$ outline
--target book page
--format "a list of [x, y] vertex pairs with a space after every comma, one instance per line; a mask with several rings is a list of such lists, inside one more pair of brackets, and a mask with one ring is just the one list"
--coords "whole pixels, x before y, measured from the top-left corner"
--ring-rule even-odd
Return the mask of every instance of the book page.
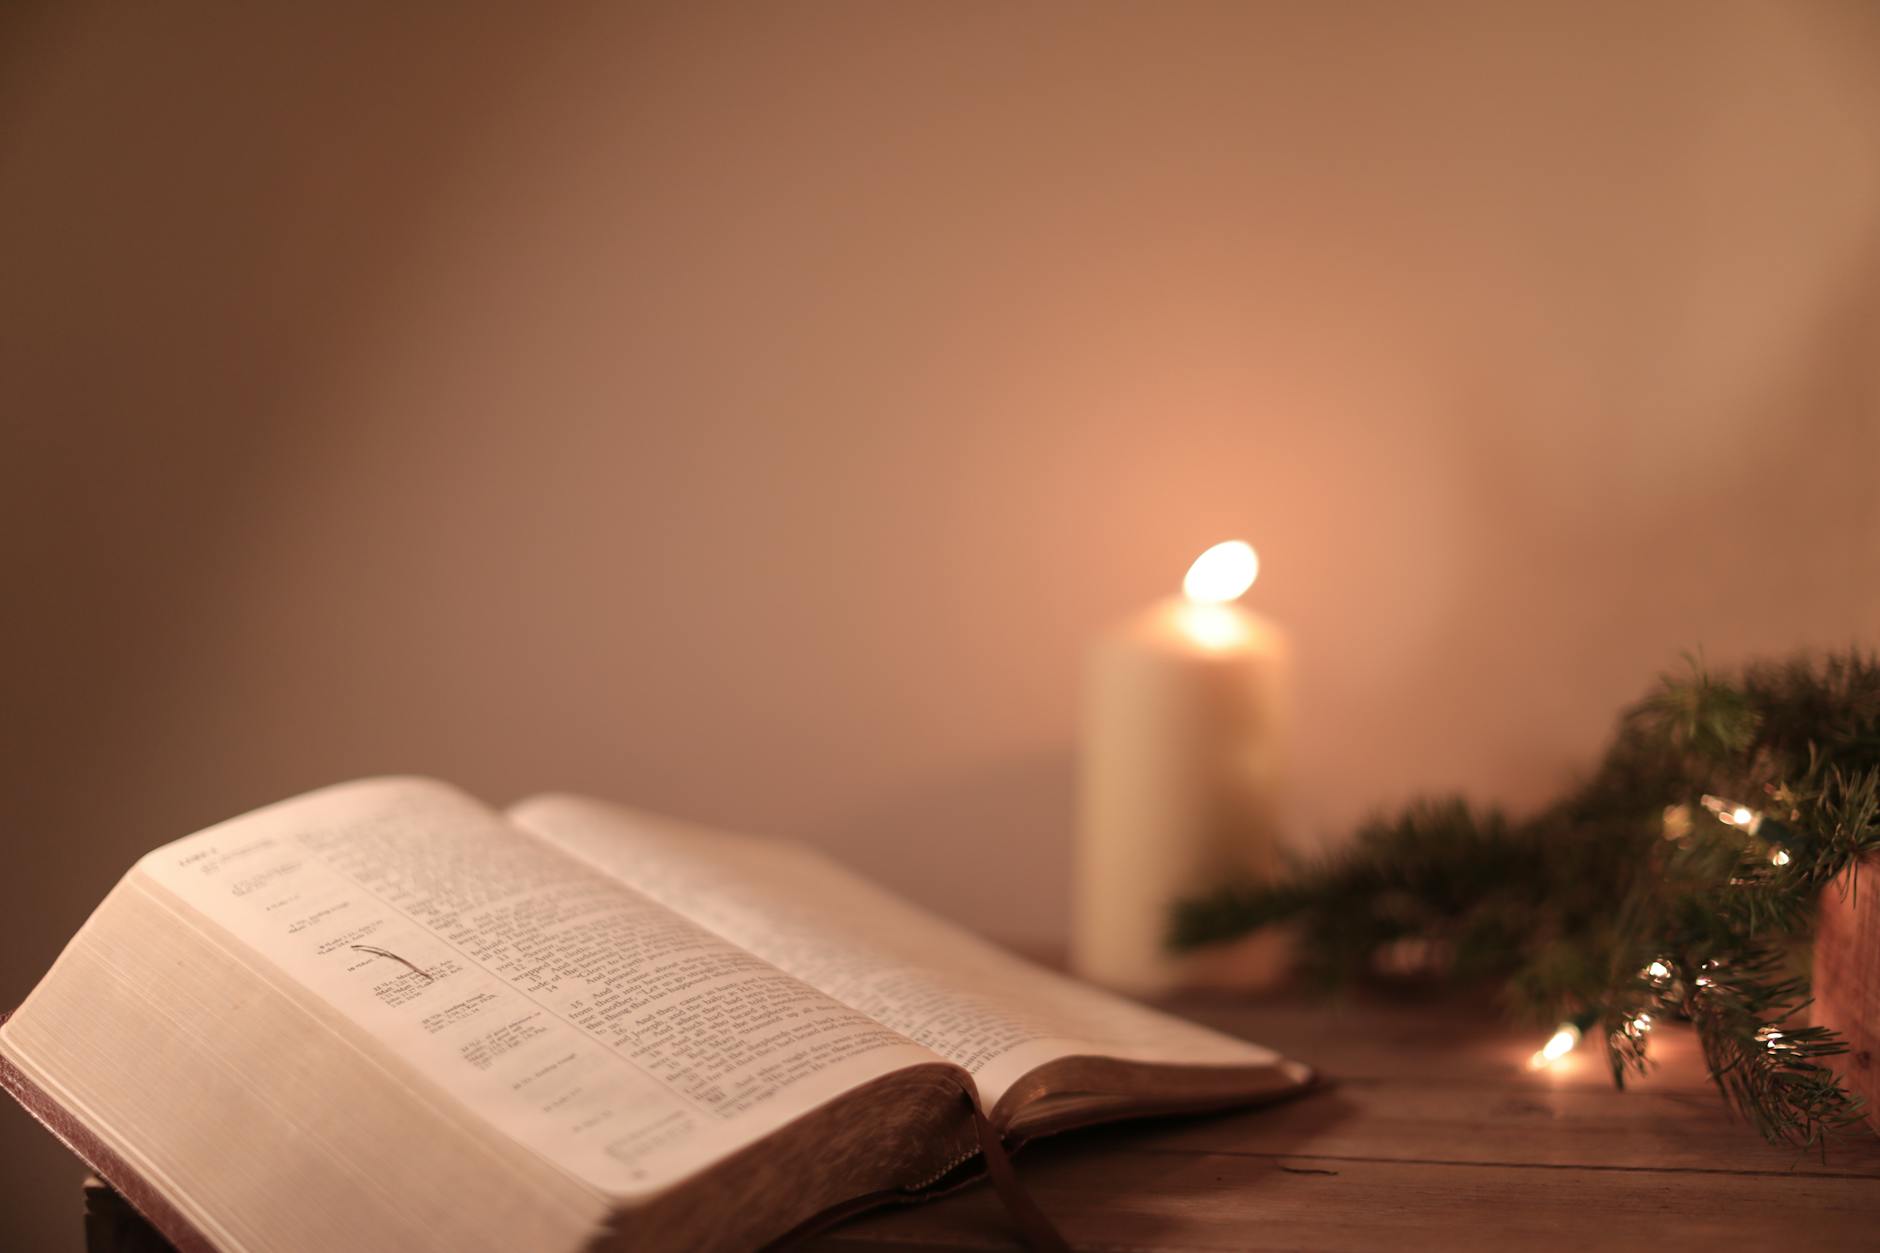
[[1027, 963], [855, 876], [811, 850], [786, 842], [727, 834], [575, 797], [551, 796], [524, 801], [510, 812], [519, 825], [970, 1070], [988, 1110], [1027, 1071], [1061, 1057], [1085, 1055], [1179, 1065], [1277, 1068], [1302, 1082], [1308, 1072], [1272, 1052], [1149, 1009]]
[[198, 912], [501, 1130], [577, 1178], [611, 1194], [640, 1195], [661, 1189], [863, 1082], [935, 1058], [931, 1052], [649, 898], [515, 830], [501, 816], [444, 784], [381, 779], [329, 789], [251, 814], [156, 850], [138, 863], [141, 875]]

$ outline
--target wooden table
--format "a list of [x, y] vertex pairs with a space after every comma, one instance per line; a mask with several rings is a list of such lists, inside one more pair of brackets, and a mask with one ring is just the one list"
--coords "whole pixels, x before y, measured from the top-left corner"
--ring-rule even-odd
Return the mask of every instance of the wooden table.
[[[1770, 1146], [1725, 1111], [1686, 1029], [1664, 1026], [1652, 1039], [1658, 1072], [1618, 1093], [1595, 1050], [1585, 1046], [1551, 1073], [1531, 1074], [1524, 1065], [1544, 1033], [1510, 1031], [1477, 1008], [1202, 1004], [1172, 1007], [1199, 1021], [1272, 1046], [1324, 1069], [1337, 1086], [1280, 1108], [1195, 1119], [1159, 1120], [1092, 1130], [1034, 1143], [1017, 1158], [1018, 1174], [1070, 1242], [1081, 1250], [1502, 1250], [1699, 1249], [1880, 1250], [1880, 1138], [1864, 1133], [1839, 1140], [1825, 1157]], [[866, 1215], [820, 1237], [810, 1246], [825, 1253], [1011, 1249], [1011, 1231], [990, 1190], [982, 1186], [928, 1205]]]

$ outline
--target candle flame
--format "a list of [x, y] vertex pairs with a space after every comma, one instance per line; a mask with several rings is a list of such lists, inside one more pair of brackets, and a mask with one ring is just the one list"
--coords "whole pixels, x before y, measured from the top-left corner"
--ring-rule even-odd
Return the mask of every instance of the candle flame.
[[1230, 540], [1210, 547], [1196, 559], [1184, 578], [1183, 590], [1189, 600], [1199, 604], [1223, 604], [1233, 601], [1246, 592], [1256, 579], [1259, 569], [1259, 559], [1254, 549], [1244, 541]]

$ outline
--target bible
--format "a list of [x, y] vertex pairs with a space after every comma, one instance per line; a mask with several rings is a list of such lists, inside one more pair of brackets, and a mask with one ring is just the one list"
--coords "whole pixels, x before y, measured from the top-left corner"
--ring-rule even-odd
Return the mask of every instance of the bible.
[[1018, 959], [790, 843], [723, 833], [574, 796], [539, 796], [501, 812], [442, 782], [397, 777], [337, 785], [259, 810], [153, 850], [119, 882], [0, 1031], [0, 1082], [183, 1251], [748, 1249], [870, 1205], [921, 1199], [1006, 1167], [1003, 1153], [1030, 1138], [1110, 1119], [1256, 1103], [1301, 1090], [1311, 1073], [1275, 1053], [1108, 995]]

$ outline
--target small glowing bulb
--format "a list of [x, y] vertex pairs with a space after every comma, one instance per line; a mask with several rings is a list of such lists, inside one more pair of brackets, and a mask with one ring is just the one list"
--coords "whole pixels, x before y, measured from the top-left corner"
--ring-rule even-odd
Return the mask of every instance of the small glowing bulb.
[[1653, 1026], [1653, 1019], [1649, 1013], [1640, 1013], [1632, 1020], [1639, 1032], [1649, 1032]]
[[1581, 1039], [1581, 1030], [1571, 1022], [1561, 1024], [1556, 1031], [1529, 1060], [1530, 1069], [1541, 1069], [1557, 1061], [1573, 1050]]
[[1655, 959], [1645, 969], [1646, 976], [1654, 980], [1664, 980], [1669, 978], [1672, 972], [1670, 966], [1661, 959]]
[[1788, 865], [1792, 861], [1791, 857], [1785, 850], [1777, 849], [1770, 856], [1770, 860], [1774, 865], [1779, 867]]
[[1763, 816], [1745, 805], [1716, 796], [1706, 794], [1701, 799], [1703, 807], [1715, 815], [1720, 822], [1740, 828], [1754, 835], [1763, 824]]
[[1189, 600], [1202, 604], [1224, 604], [1240, 597], [1254, 583], [1259, 571], [1259, 559], [1254, 549], [1244, 541], [1231, 540], [1212, 546], [1196, 559], [1184, 578], [1183, 589]]
[[1707, 988], [1711, 986], [1713, 981], [1708, 975], [1699, 975], [1695, 980], [1695, 985], [1700, 988]]

